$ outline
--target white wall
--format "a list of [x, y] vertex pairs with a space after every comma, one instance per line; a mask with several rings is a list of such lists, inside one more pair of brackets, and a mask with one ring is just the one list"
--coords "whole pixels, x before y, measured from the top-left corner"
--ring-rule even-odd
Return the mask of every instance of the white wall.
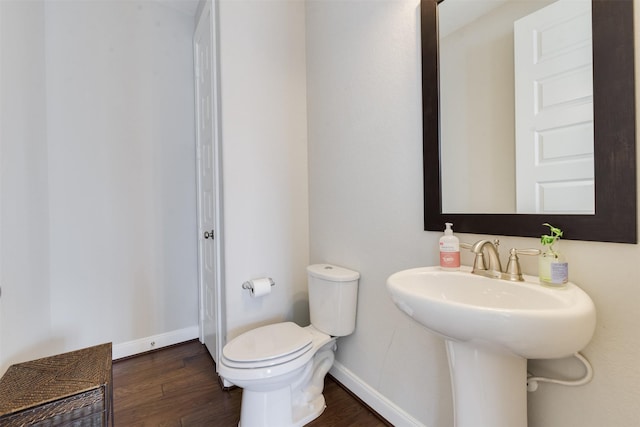
[[[303, 1], [276, 0], [272, 1], [221, 1], [219, 6], [221, 86], [225, 261], [225, 277], [228, 339], [255, 326], [281, 320], [294, 320], [302, 325], [308, 324], [306, 273], [308, 257], [307, 113], [306, 108], [305, 43], [305, 6]], [[240, 287], [245, 280], [264, 276], [272, 277], [276, 283], [271, 294], [260, 299], [253, 299]]]
[[[385, 279], [396, 270], [437, 263], [437, 241], [441, 234], [422, 231], [422, 148], [418, 14], [419, 0], [349, 1], [313, 0], [307, 4], [307, 38], [310, 204], [310, 262], [330, 261], [361, 271], [357, 325], [354, 335], [340, 339], [337, 360], [346, 370], [428, 427], [453, 426], [448, 369], [443, 342], [411, 321], [392, 304], [385, 288]], [[529, 426], [534, 427], [584, 426], [635, 426], [640, 418], [640, 368], [639, 310], [640, 292], [640, 248], [636, 245], [566, 241], [561, 245], [570, 262], [571, 278], [593, 297], [598, 311], [598, 324], [592, 343], [583, 351], [595, 367], [594, 381], [584, 387], [570, 388], [544, 384], [529, 397]], [[580, 366], [571, 360], [556, 362], [533, 362], [530, 367], [540, 374], [581, 375]], [[502, 247], [539, 247], [537, 239], [501, 237]], [[535, 274], [535, 260], [524, 260], [525, 272]], [[637, 29], [640, 16], [640, 2], [634, 2]], [[474, 241], [482, 236], [460, 235], [462, 241]], [[464, 253], [463, 262], [468, 265], [473, 261]], [[635, 57], [640, 61], [640, 46]]]
[[2, 350], [0, 354], [0, 373], [4, 372], [6, 361], [40, 353], [57, 344], [56, 339], [50, 335], [49, 249], [48, 216], [48, 169], [46, 131], [44, 38], [44, 8], [41, 2], [1, 1], [0, 6], [0, 169], [0, 263], [0, 285], [2, 289], [0, 327]]
[[[50, 198], [52, 319], [54, 327], [63, 335], [73, 334], [78, 343], [101, 338], [119, 342], [194, 325], [197, 321], [194, 135], [192, 48], [193, 18], [160, 5], [144, 2], [57, 2], [47, 7], [47, 86]], [[88, 301], [101, 301], [119, 315], [107, 322], [77, 326], [78, 319], [94, 317], [95, 308]], [[74, 298], [85, 303], [78, 306], [69, 303]]]
[[2, 326], [3, 352], [0, 356], [2, 368], [16, 361], [109, 341], [116, 344], [197, 325], [197, 295], [195, 193], [195, 162], [192, 59], [193, 17], [153, 1], [87, 2], [74, 1], [18, 2], [2, 1], [1, 97], [3, 126], [0, 156], [2, 160]]

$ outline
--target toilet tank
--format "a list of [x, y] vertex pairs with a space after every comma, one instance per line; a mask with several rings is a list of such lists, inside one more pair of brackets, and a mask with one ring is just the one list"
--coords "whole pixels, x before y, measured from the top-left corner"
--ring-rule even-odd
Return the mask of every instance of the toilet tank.
[[355, 328], [357, 299], [357, 292], [359, 273], [342, 267], [326, 264], [316, 264], [307, 267], [310, 315], [311, 324], [317, 329], [331, 336], [345, 336], [351, 334]]

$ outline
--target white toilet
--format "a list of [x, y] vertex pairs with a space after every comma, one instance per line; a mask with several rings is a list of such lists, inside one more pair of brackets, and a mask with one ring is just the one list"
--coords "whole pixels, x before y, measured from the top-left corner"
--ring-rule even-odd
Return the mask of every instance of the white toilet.
[[244, 333], [229, 342], [224, 348], [218, 368], [219, 375], [229, 382], [243, 388], [239, 427], [278, 427], [303, 426], [318, 417], [325, 409], [325, 400], [322, 394], [325, 376], [333, 364], [337, 337], [351, 334], [355, 328], [355, 324], [359, 273], [345, 268], [324, 264], [307, 266], [311, 325], [303, 328], [289, 321], [260, 327]]

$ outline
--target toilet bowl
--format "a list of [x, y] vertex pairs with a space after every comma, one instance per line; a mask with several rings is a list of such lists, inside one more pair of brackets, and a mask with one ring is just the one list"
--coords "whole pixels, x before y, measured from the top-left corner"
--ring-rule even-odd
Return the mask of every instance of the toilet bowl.
[[333, 364], [337, 337], [351, 334], [355, 328], [358, 273], [341, 267], [321, 264], [307, 267], [311, 325], [302, 327], [292, 322], [283, 322], [260, 327], [244, 333], [235, 338], [224, 347], [218, 366], [218, 374], [229, 382], [243, 388], [239, 427], [284, 427], [303, 426], [321, 415], [325, 408], [325, 400], [322, 394], [325, 376]]

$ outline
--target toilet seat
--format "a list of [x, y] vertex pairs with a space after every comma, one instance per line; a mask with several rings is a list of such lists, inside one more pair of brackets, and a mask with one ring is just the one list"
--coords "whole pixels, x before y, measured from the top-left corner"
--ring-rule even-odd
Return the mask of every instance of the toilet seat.
[[223, 349], [224, 364], [230, 367], [245, 369], [259, 368], [283, 364], [295, 359], [309, 351], [313, 345], [313, 337], [312, 333], [292, 322], [283, 322], [257, 328], [244, 333], [229, 342]]

